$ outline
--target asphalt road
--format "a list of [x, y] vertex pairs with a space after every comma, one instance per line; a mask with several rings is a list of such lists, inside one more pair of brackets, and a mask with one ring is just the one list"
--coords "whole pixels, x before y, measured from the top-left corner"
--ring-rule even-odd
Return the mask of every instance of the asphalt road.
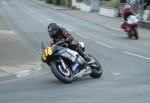
[[87, 52], [93, 54], [101, 63], [103, 67], [104, 71], [102, 78], [98, 79], [94, 79], [87, 77], [77, 80], [71, 84], [63, 84], [56, 79], [51, 73], [48, 67], [44, 66], [42, 70], [33, 74], [29, 76], [1, 82], [0, 85], [0, 103], [149, 103], [150, 101], [150, 51], [149, 38], [144, 38], [141, 40], [131, 40], [124, 38], [121, 31], [113, 30], [96, 25], [65, 14], [59, 10], [55, 10], [48, 8], [40, 6], [28, 0], [1, 0], [0, 3], [1, 9], [7, 20], [11, 26], [17, 33], [19, 37], [23, 39], [25, 43], [31, 46], [38, 58], [39, 57], [40, 51], [40, 41], [48, 41], [47, 29], [47, 25], [51, 22], [57, 22], [62, 26], [67, 28], [73, 34], [75, 38], [86, 43]]

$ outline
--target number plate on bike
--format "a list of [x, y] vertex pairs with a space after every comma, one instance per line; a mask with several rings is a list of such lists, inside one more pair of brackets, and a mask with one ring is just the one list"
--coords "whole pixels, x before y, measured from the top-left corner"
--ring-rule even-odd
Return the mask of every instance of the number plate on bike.
[[48, 56], [52, 55], [52, 48], [50, 47], [46, 47], [48, 48], [44, 48], [42, 52], [42, 58], [45, 62], [46, 61]]

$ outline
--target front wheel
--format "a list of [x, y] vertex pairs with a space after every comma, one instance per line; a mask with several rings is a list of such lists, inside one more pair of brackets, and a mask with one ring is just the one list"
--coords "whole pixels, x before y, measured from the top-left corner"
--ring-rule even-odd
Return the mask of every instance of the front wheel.
[[60, 80], [61, 82], [66, 83], [71, 83], [73, 80], [73, 74], [69, 67], [67, 65], [66, 68], [63, 68], [62, 64], [60, 63], [62, 62], [55, 62], [57, 63], [52, 63], [50, 66], [52, 71], [56, 78]]
[[90, 66], [92, 69], [91, 68], [92, 72], [90, 75], [91, 77], [96, 78], [100, 78], [102, 76], [103, 72], [102, 66], [100, 64], [98, 60], [94, 58], [92, 59], [95, 59], [95, 63], [91, 64]]
[[131, 37], [135, 37], [136, 40], [139, 39], [138, 30], [137, 32], [137, 27], [136, 26], [132, 28], [130, 32], [131, 32]]
[[134, 28], [133, 30], [135, 38], [136, 39], [138, 39], [139, 38], [137, 30], [137, 28]]

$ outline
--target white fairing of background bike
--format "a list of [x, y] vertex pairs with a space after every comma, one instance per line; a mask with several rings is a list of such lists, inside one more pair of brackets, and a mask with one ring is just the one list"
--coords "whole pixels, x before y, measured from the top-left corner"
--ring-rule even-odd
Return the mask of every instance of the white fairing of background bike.
[[138, 22], [138, 18], [137, 20], [136, 16], [132, 15], [130, 15], [127, 20], [127, 23], [130, 24], [137, 24]]

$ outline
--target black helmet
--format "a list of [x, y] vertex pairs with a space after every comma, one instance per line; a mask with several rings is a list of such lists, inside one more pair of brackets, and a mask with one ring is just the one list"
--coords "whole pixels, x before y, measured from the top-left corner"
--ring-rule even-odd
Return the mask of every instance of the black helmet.
[[59, 26], [55, 23], [50, 23], [48, 26], [48, 30], [50, 37], [52, 37], [56, 36], [59, 30]]

